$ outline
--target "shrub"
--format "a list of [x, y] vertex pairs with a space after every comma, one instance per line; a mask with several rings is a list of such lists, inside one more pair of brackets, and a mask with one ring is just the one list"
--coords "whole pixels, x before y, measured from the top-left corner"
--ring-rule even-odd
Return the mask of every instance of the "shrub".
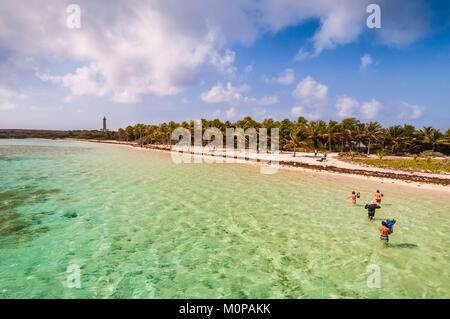
[[378, 156], [380, 160], [384, 158], [383, 157], [387, 154], [386, 150], [382, 149], [378, 151], [377, 152], [377, 156]]

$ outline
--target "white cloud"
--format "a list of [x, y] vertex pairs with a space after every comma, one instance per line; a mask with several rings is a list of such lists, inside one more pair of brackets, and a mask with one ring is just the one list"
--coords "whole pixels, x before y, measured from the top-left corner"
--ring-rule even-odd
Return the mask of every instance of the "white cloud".
[[363, 119], [368, 119], [366, 120], [374, 119], [378, 114], [382, 107], [381, 103], [375, 99], [371, 99], [370, 101], [366, 101], [361, 104], [356, 98], [344, 95], [339, 97], [338, 95], [335, 107], [336, 108], [338, 117], [342, 118], [346, 118], [350, 117], [359, 116]]
[[361, 57], [361, 63], [360, 68], [364, 70], [370, 65], [373, 63], [371, 56], [369, 54], [365, 54], [365, 55]]
[[236, 72], [236, 67], [234, 66], [235, 58], [235, 52], [229, 49], [226, 49], [223, 55], [218, 54], [220, 53], [215, 52], [211, 55], [210, 59], [210, 63], [213, 65], [221, 72], [232, 74]]
[[[82, 28], [74, 30], [67, 28], [65, 10], [70, 0], [46, 0], [44, 5], [36, 1], [0, 1], [0, 42], [3, 48], [22, 55], [53, 61], [60, 59], [70, 63], [84, 63], [83, 68], [91, 69], [92, 64], [96, 66], [95, 74], [90, 74], [88, 87], [82, 87], [78, 80], [87, 74], [77, 74], [77, 70], [67, 73], [68, 87], [72, 95], [80, 94], [98, 96], [100, 87], [107, 91], [104, 95], [120, 102], [137, 102], [146, 94], [159, 96], [174, 95], [197, 82], [201, 66], [211, 61], [220, 70], [233, 70], [234, 56], [231, 50], [222, 55], [216, 53], [235, 43], [250, 44], [266, 32], [274, 32], [315, 19], [321, 24], [310, 41], [313, 55], [320, 54], [324, 50], [355, 41], [365, 28], [366, 7], [370, 0], [337, 1], [331, 0], [295, 0], [273, 1], [269, 0], [253, 1], [246, 0], [222, 1], [193, 0], [189, 1], [147, 1], [131, 0], [125, 4], [118, 0], [103, 2], [84, 0], [77, 1], [81, 8]], [[428, 33], [426, 14], [420, 15], [429, 6], [418, 0], [411, 0], [406, 7], [400, 2], [380, 0], [381, 8], [390, 7], [383, 10], [383, 27], [377, 34], [381, 42], [393, 45], [406, 45]], [[403, 9], [409, 13], [404, 15]]]
[[[340, 1], [328, 0], [320, 1], [293, 1], [277, 1], [276, 5], [271, 2], [272, 6], [264, 2], [269, 10], [266, 17], [278, 30], [287, 24], [292, 25], [297, 21], [304, 21], [309, 18], [320, 18], [320, 26], [306, 47], [300, 49], [294, 59], [300, 61], [316, 56], [326, 49], [332, 49], [339, 45], [347, 44], [356, 40], [366, 29], [366, 20], [367, 16], [366, 9], [367, 5], [374, 2], [370, 0]], [[376, 2], [382, 7], [382, 28], [376, 32], [375, 36], [379, 42], [394, 46], [405, 46], [423, 37], [430, 32], [430, 16], [431, 6], [422, 0], [411, 0], [406, 7], [399, 1], [380, 0]]]
[[231, 120], [232, 118], [236, 116], [236, 112], [235, 107], [230, 107], [229, 109], [225, 111], [225, 113], [227, 120]]
[[376, 99], [372, 99], [372, 100], [364, 102], [361, 106], [361, 108], [360, 112], [363, 119], [374, 119], [378, 114], [382, 107], [382, 104], [378, 101]]
[[338, 96], [337, 101], [335, 106], [337, 110], [337, 113], [338, 117], [343, 118], [351, 117], [355, 116], [355, 113], [359, 107], [359, 103], [355, 98], [348, 96], [343, 95], [345, 96]]
[[321, 115], [318, 110], [309, 110], [311, 111], [306, 110], [306, 108], [300, 105], [295, 105], [297, 106], [292, 107], [291, 112], [292, 115], [297, 118], [301, 116], [302, 116], [308, 119], [309, 120], [316, 120], [320, 119]]
[[303, 106], [293, 106], [291, 110], [291, 114], [297, 117], [304, 116], [305, 114], [305, 110]]
[[307, 76], [301, 81], [297, 85], [292, 94], [298, 101], [299, 105], [295, 106], [291, 110], [292, 115], [299, 114], [311, 120], [315, 120], [328, 113], [328, 86], [325, 85], [315, 80], [311, 76]]
[[312, 55], [312, 54], [304, 49], [305, 48], [300, 48], [298, 52], [294, 58], [294, 61], [303, 61], [313, 56]]
[[250, 89], [247, 85], [243, 85], [239, 87], [234, 87], [229, 81], [225, 86], [220, 82], [219, 82], [210, 89], [210, 90], [200, 93], [200, 99], [209, 104], [215, 104], [227, 102], [228, 103], [232, 103], [236, 105], [272, 105], [278, 103], [278, 97], [274, 95], [272, 96], [266, 96], [260, 99], [242, 94]]
[[300, 82], [299, 82], [293, 93], [294, 96], [304, 101], [315, 102], [325, 102], [327, 98], [328, 90], [327, 86], [314, 80], [311, 76], [308, 76]]
[[[67, 61], [86, 61], [84, 68], [90, 69], [92, 65], [96, 65], [96, 86], [103, 85], [97, 78], [104, 79], [105, 88], [116, 102], [137, 102], [144, 94], [165, 95], [172, 95], [193, 84], [199, 68], [220, 46], [218, 36], [212, 26], [207, 28], [200, 27], [201, 11], [191, 12], [197, 10], [181, 3], [177, 7], [186, 6], [183, 16], [190, 18], [177, 17], [180, 8], [172, 8], [164, 3], [154, 3], [139, 1], [133, 1], [126, 6], [118, 1], [111, 1], [107, 3], [95, 3], [91, 1], [82, 1], [76, 2], [82, 7], [82, 28], [75, 30], [68, 29], [65, 25], [65, 9], [68, 2], [48, 0], [43, 7], [32, 1], [23, 1], [16, 4], [1, 2], [0, 7], [0, 20], [2, 24], [0, 35], [0, 41], [4, 47], [21, 53], [54, 58], [63, 58]], [[81, 88], [79, 83], [65, 83], [71, 88], [71, 94], [98, 95], [97, 87], [90, 82], [88, 87]], [[79, 82], [76, 77], [84, 76], [75, 71], [63, 76], [68, 81]], [[226, 18], [235, 12], [223, 13]]]
[[228, 102], [239, 101], [245, 98], [241, 93], [243, 91], [242, 87], [240, 88], [233, 87], [229, 81], [225, 87], [220, 81], [208, 91], [201, 93], [200, 98], [205, 102], [209, 104], [215, 104], [224, 102]]
[[213, 116], [217, 118], [221, 118], [223, 117], [227, 120], [232, 120], [236, 115], [236, 109], [234, 106], [230, 106], [229, 108], [223, 111], [219, 109], [218, 109], [213, 112]]
[[275, 95], [271, 96], [266, 96], [260, 99], [258, 103], [260, 105], [266, 105], [264, 106], [270, 105], [277, 104], [279, 101], [278, 97]]
[[346, 44], [355, 40], [360, 33], [364, 26], [364, 16], [360, 14], [364, 7], [352, 1], [349, 5], [353, 8], [350, 8], [345, 5], [338, 9], [333, 10], [332, 14], [327, 15], [323, 20], [323, 21], [320, 31], [314, 35], [313, 39], [315, 51], [315, 54], [320, 54], [325, 49], [332, 49], [341, 44]]
[[295, 80], [295, 75], [294, 70], [290, 69], [285, 69], [283, 72], [279, 73], [276, 77], [272, 77], [270, 78], [266, 76], [263, 77], [263, 81], [267, 83], [273, 83], [283, 85], [288, 85], [292, 84]]
[[424, 109], [423, 107], [418, 105], [412, 104], [406, 102], [402, 102], [401, 105], [403, 109], [398, 115], [398, 118], [406, 120], [414, 120], [418, 119], [422, 117], [424, 113]]
[[297, 98], [298, 102], [291, 110], [291, 114], [297, 117], [299, 116], [303, 116], [311, 120], [315, 120], [326, 117], [334, 117], [345, 118], [357, 116], [361, 116], [364, 119], [374, 119], [382, 108], [382, 104], [375, 99], [361, 103], [355, 98], [350, 96], [344, 95], [337, 96], [334, 106], [329, 102], [328, 91], [328, 87], [309, 76], [301, 81], [293, 92], [293, 96]]
[[[67, 74], [63, 76], [53, 76], [45, 73], [43, 74], [38, 73], [37, 76], [43, 81], [48, 81], [54, 83], [60, 83], [71, 91], [71, 95], [66, 97], [66, 101], [68, 102], [77, 97], [88, 96], [95, 96], [99, 97], [104, 96], [107, 92], [108, 88], [98, 80], [99, 72], [98, 68], [94, 65], [77, 68], [73, 74]], [[125, 97], [116, 95], [113, 99], [118, 102], [123, 102], [127, 103], [136, 102]], [[122, 96], [125, 92], [121, 92]]]

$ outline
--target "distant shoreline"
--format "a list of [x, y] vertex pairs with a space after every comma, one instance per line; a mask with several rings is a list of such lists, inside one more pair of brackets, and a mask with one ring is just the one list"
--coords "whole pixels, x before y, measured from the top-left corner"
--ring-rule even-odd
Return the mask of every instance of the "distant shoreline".
[[[298, 153], [300, 156], [294, 158], [291, 153], [284, 153], [280, 155], [279, 164], [280, 168], [300, 170], [313, 171], [317, 172], [351, 176], [369, 179], [376, 179], [384, 182], [388, 180], [394, 180], [404, 185], [428, 188], [439, 190], [450, 191], [450, 174], [436, 173], [412, 172], [407, 172], [397, 169], [385, 169], [374, 167], [368, 167], [352, 163], [340, 161], [332, 157], [328, 163], [320, 163], [315, 164], [318, 158], [309, 158], [308, 155], [300, 155], [303, 153]], [[143, 150], [171, 152], [170, 146], [166, 145], [147, 145], [141, 146], [136, 143], [107, 140], [78, 140], [80, 141], [107, 144], [119, 145]], [[208, 154], [191, 151], [190, 154], [196, 156], [213, 158], [218, 156], [226, 158], [228, 157], [222, 154]], [[250, 163], [260, 165], [258, 159], [249, 157], [237, 157], [237, 159], [243, 163]], [[285, 158], [290, 156], [290, 160]]]

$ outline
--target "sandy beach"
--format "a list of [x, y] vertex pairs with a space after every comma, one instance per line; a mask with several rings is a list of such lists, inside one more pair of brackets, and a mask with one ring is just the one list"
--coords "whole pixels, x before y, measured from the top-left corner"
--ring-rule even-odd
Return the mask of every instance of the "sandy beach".
[[[327, 153], [327, 161], [321, 162], [317, 161], [322, 155], [320, 152], [315, 158], [314, 153], [307, 153], [297, 152], [295, 158], [292, 152], [283, 152], [278, 155], [279, 168], [284, 170], [299, 171], [316, 174], [324, 174], [336, 176], [344, 176], [399, 185], [449, 193], [450, 193], [450, 174], [446, 173], [432, 173], [395, 169], [374, 167], [341, 160], [337, 153]], [[254, 165], [264, 165], [264, 161], [270, 158], [269, 156], [265, 157], [259, 154], [241, 151], [236, 151], [233, 158], [226, 155], [224, 150], [209, 151], [206, 147], [202, 150], [192, 148], [190, 152], [192, 156], [214, 160], [221, 156], [223, 163], [234, 163]], [[152, 151], [165, 152], [178, 151], [173, 149], [171, 150], [169, 145], [146, 145], [142, 146], [135, 143], [110, 140], [79, 140], [96, 143], [112, 144], [144, 151]]]

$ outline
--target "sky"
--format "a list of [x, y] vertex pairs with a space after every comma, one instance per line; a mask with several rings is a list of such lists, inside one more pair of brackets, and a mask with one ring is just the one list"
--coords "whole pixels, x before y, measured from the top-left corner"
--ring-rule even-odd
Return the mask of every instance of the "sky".
[[[61, 129], [97, 129], [101, 127], [101, 119], [106, 115], [110, 130], [139, 123], [155, 124], [171, 120], [180, 121], [204, 118], [235, 121], [247, 115], [259, 120], [269, 117], [296, 120], [300, 115], [312, 120], [341, 119], [354, 116], [363, 121], [378, 121], [385, 125], [411, 123], [417, 127], [432, 126], [444, 130], [450, 127], [450, 7], [449, 1], [329, 0], [189, 0], [120, 1], [116, 0], [72, 0], [12, 1], [0, 0], [0, 128]], [[368, 5], [373, 3], [380, 7], [380, 28], [369, 28], [367, 22], [373, 12], [367, 12]]]

